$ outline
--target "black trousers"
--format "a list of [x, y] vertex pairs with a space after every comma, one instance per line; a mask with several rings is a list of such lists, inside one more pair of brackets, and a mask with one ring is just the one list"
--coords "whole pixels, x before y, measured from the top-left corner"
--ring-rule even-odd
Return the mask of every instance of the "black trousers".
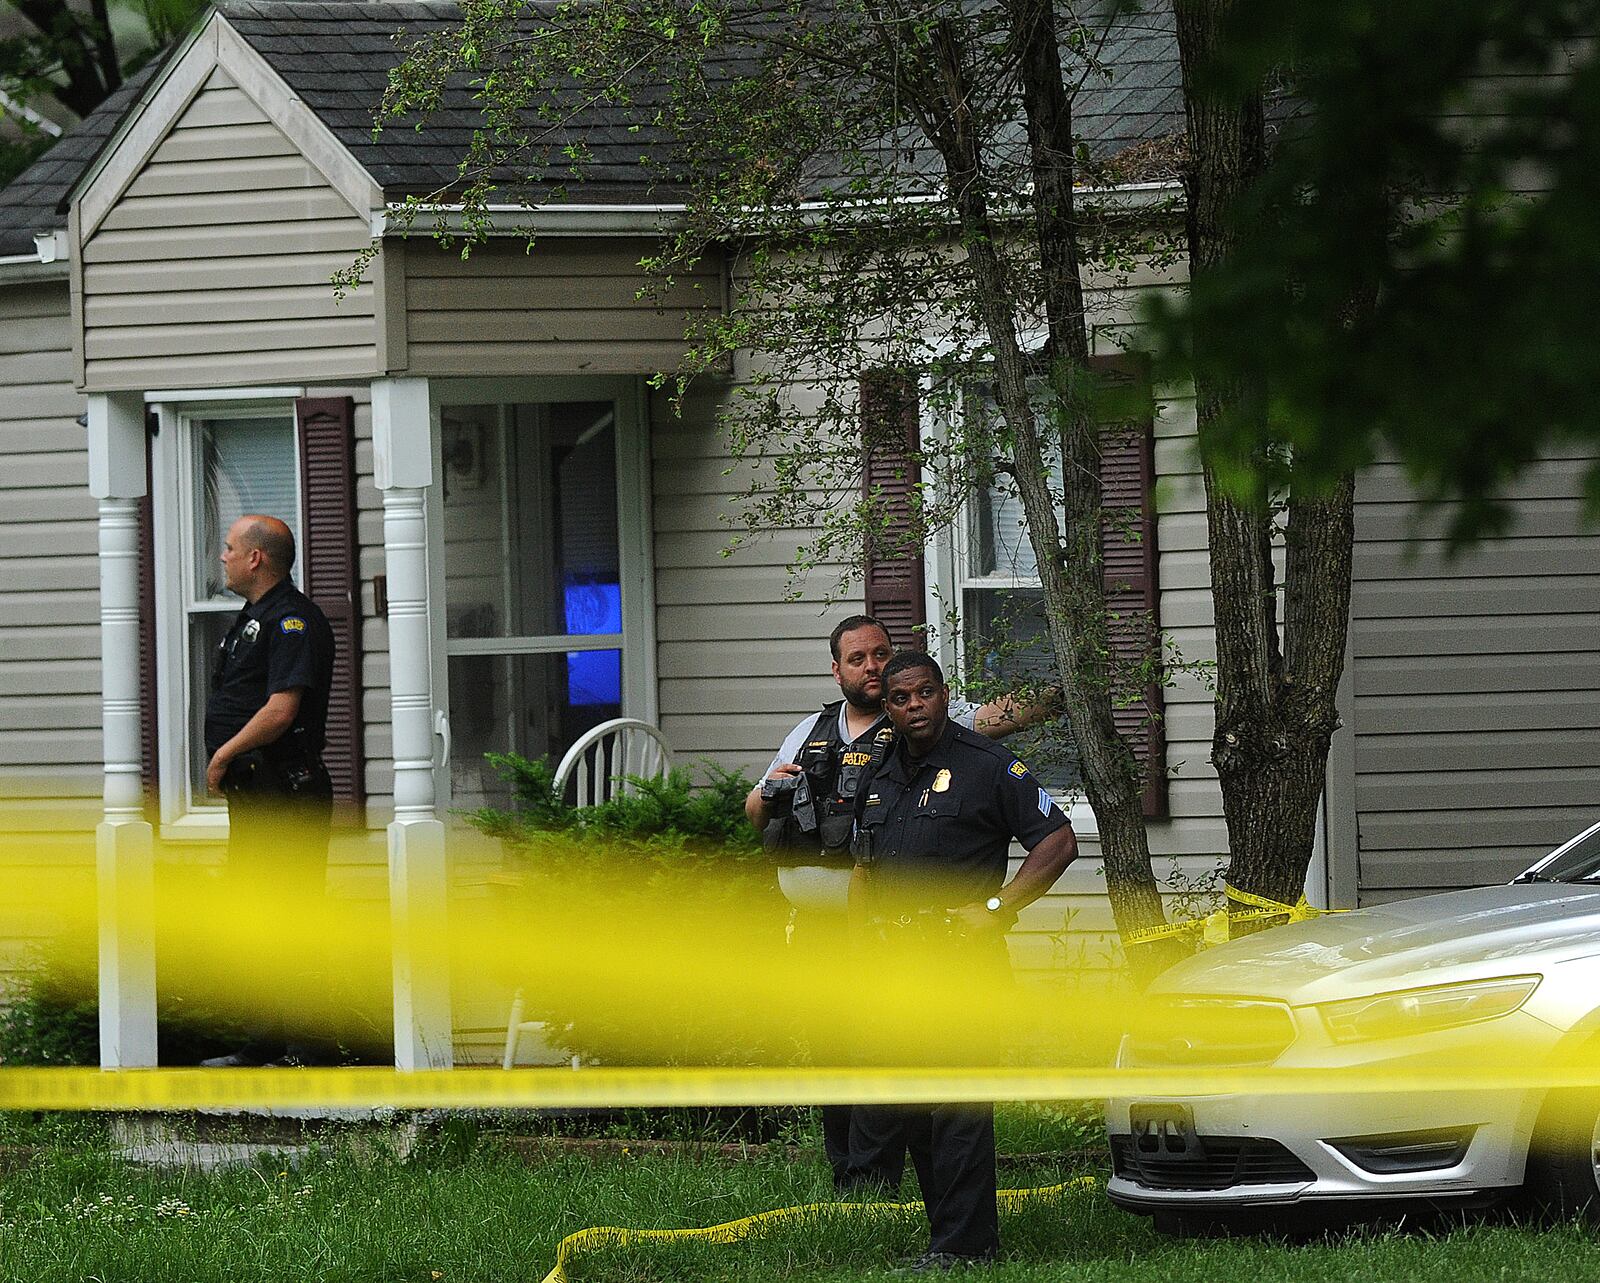
[[996, 1253], [999, 1245], [993, 1105], [968, 1103], [925, 1106], [858, 1106], [852, 1122], [863, 1150], [909, 1150], [930, 1225], [930, 1251], [982, 1258]]
[[[848, 1104], [820, 1105], [825, 1156], [831, 1168], [835, 1190], [844, 1193], [898, 1190], [903, 1178], [907, 1151], [903, 1137], [861, 1129], [855, 1121], [861, 1107]], [[797, 965], [816, 968], [847, 956], [850, 946], [846, 915], [814, 910], [795, 911], [790, 944]], [[850, 1049], [842, 1044], [837, 1031], [814, 1027], [804, 1031], [814, 1061], [831, 1064], [850, 1063]]]
[[[994, 1255], [999, 1247], [993, 1105], [985, 1103], [858, 1106], [853, 1119], [853, 1144], [859, 1154], [890, 1153], [901, 1147], [910, 1153], [930, 1226], [930, 1251], [982, 1258]], [[947, 968], [953, 959], [964, 973], [981, 977], [983, 986], [999, 995], [1012, 985], [1009, 958], [1003, 936], [971, 937], [943, 936], [914, 921], [908, 929], [888, 928], [875, 946], [869, 945], [867, 958], [888, 966], [916, 966], [916, 959], [936, 954]], [[992, 1063], [998, 1047], [996, 1033], [982, 1012], [948, 1013], [953, 1027], [962, 1030], [965, 1047], [956, 1050], [953, 1061], [974, 1064]]]
[[316, 1018], [327, 1003], [327, 971], [314, 932], [305, 933], [297, 944], [287, 949], [282, 942], [281, 922], [315, 923], [323, 917], [332, 811], [332, 785], [320, 763], [314, 764], [309, 783], [291, 790], [281, 773], [254, 754], [241, 770], [231, 770], [223, 785], [229, 808], [229, 847], [225, 883], [230, 912], [236, 915], [240, 975], [268, 978], [243, 1022], [248, 1033], [248, 1049], [262, 1055], [321, 1050], [333, 1044], [325, 1019]]

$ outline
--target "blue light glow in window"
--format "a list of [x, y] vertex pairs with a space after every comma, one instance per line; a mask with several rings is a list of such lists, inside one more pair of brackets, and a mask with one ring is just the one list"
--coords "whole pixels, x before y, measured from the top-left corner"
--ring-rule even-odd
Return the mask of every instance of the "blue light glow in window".
[[[619, 650], [567, 652], [568, 702], [570, 706], [621, 705], [621, 655]], [[616, 583], [592, 583], [568, 582], [563, 589], [566, 630], [571, 635], [596, 635], [617, 634], [622, 631], [620, 585]]]

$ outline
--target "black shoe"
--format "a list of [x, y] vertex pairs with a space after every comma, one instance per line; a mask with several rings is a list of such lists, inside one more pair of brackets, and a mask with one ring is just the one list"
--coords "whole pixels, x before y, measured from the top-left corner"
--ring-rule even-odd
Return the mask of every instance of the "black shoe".
[[242, 1049], [228, 1054], [204, 1059], [200, 1063], [200, 1067], [211, 1069], [244, 1068], [261, 1067], [269, 1063], [264, 1055], [253, 1052], [248, 1049]]
[[996, 1258], [993, 1252], [977, 1255], [969, 1255], [946, 1252], [927, 1251], [910, 1264], [890, 1271], [891, 1275], [900, 1276], [949, 1272], [954, 1270], [992, 1265]]

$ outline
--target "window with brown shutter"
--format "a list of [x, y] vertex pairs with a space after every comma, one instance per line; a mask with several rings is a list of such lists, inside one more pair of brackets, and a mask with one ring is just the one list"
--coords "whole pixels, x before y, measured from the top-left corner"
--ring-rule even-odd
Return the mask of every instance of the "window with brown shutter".
[[[1115, 723], [1145, 765], [1144, 813], [1153, 817], [1168, 814], [1162, 690], [1156, 663], [1160, 654], [1153, 450], [1153, 405], [1147, 361], [1137, 355], [1115, 355], [1091, 360], [1099, 382], [1096, 412], [1102, 426], [1102, 555], [1113, 671]], [[1015, 490], [1007, 478], [997, 477], [989, 485], [976, 484], [961, 527], [953, 533], [954, 587], [962, 618], [966, 664], [1004, 685], [1054, 680], [1055, 668], [1048, 641], [1038, 571]], [[1054, 789], [1068, 792], [1078, 780], [1074, 763], [1048, 753], [1030, 766]], [[968, 413], [998, 415], [991, 390], [979, 387], [969, 397]], [[1059, 467], [1053, 485], [1060, 489]]]
[[882, 495], [883, 529], [870, 532], [866, 542], [864, 573], [865, 611], [886, 624], [894, 648], [925, 648], [926, 610], [922, 536], [915, 530], [914, 488], [920, 481], [918, 384], [914, 376], [904, 372], [886, 370], [869, 372], [860, 382], [861, 426], [865, 454], [863, 496]]
[[1160, 639], [1153, 442], [1153, 407], [1148, 362], [1135, 354], [1093, 358], [1090, 363], [1098, 379], [1097, 416], [1101, 422], [1102, 548], [1104, 584], [1108, 614], [1108, 643], [1119, 671], [1149, 675], [1149, 680], [1136, 684], [1131, 678], [1115, 683], [1113, 716], [1120, 734], [1134, 747], [1146, 771], [1143, 810], [1146, 817], [1164, 817], [1169, 813], [1163, 720], [1163, 685], [1159, 678]]
[[357, 805], [364, 800], [364, 767], [361, 719], [359, 577], [355, 524], [354, 403], [347, 398], [304, 398], [296, 401], [305, 527], [300, 553], [302, 590], [323, 610], [332, 628], [336, 648], [333, 681], [329, 702], [324, 760], [332, 779], [336, 801]]

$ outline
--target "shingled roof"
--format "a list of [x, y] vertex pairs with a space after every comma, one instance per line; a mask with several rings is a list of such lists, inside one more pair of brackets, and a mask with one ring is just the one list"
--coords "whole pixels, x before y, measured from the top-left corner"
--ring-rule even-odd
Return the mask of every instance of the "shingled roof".
[[0, 191], [0, 258], [33, 253], [35, 234], [66, 226], [63, 204], [67, 194], [115, 130], [123, 114], [143, 90], [156, 71], [155, 60], [118, 89], [47, 152]]
[[[457, 165], [481, 117], [468, 87], [452, 86], [421, 132], [396, 124], [373, 138], [373, 114], [403, 47], [397, 35], [414, 36], [452, 24], [460, 12], [451, 0], [220, 0], [219, 11], [344, 144], [391, 200], [446, 189], [457, 181]], [[1075, 126], [1094, 158], [1163, 153], [1157, 143], [1184, 130], [1180, 74], [1170, 8], [1158, 0], [1142, 12], [1117, 17], [1099, 53], [1107, 74], [1092, 73], [1073, 100]], [[120, 117], [151, 77], [151, 68], [125, 86], [0, 194], [0, 255], [29, 253], [35, 233], [64, 225], [64, 197], [109, 139]], [[592, 108], [570, 126], [588, 148], [580, 199], [589, 204], [669, 201], [675, 195], [639, 157], [666, 158], [670, 140], [647, 129], [632, 129], [616, 109]], [[1167, 174], [1120, 174], [1121, 180]], [[552, 187], [567, 176], [551, 175]]]
[[[452, 85], [420, 134], [400, 124], [372, 137], [373, 111], [400, 56], [395, 37], [444, 28], [458, 19], [459, 9], [449, 0], [391, 0], [387, 2], [335, 3], [306, 0], [221, 0], [220, 10], [272, 67], [333, 130], [389, 196], [426, 195], [455, 182], [458, 163], [482, 117], [469, 89]], [[1184, 129], [1178, 53], [1170, 8], [1158, 0], [1142, 13], [1117, 12], [1099, 55], [1107, 74], [1091, 73], [1074, 100], [1074, 124], [1093, 156], [1104, 158]], [[638, 163], [642, 153], [662, 161], [670, 144], [665, 135], [646, 126], [634, 128], [620, 110], [590, 106], [570, 127], [589, 153], [583, 168], [582, 200], [594, 203], [668, 199], [652, 173]]]
[[[390, 198], [431, 194], [458, 182], [457, 166], [483, 116], [466, 84], [450, 84], [441, 106], [418, 133], [403, 122], [389, 124], [374, 140], [373, 117], [392, 69], [400, 60], [406, 38], [445, 28], [459, 21], [459, 7], [449, 0], [388, 0], [322, 3], [309, 0], [222, 0], [218, 9], [309, 107], [327, 124]], [[569, 133], [581, 136], [590, 156], [584, 165], [583, 201], [625, 204], [645, 199], [653, 176], [638, 163], [642, 153], [664, 156], [668, 140], [647, 128], [631, 131], [623, 111], [592, 105], [570, 124]], [[568, 177], [564, 168], [545, 187], [554, 187]], [[557, 151], [565, 138], [555, 138], [552, 145]], [[648, 200], [663, 199], [658, 189]]]

